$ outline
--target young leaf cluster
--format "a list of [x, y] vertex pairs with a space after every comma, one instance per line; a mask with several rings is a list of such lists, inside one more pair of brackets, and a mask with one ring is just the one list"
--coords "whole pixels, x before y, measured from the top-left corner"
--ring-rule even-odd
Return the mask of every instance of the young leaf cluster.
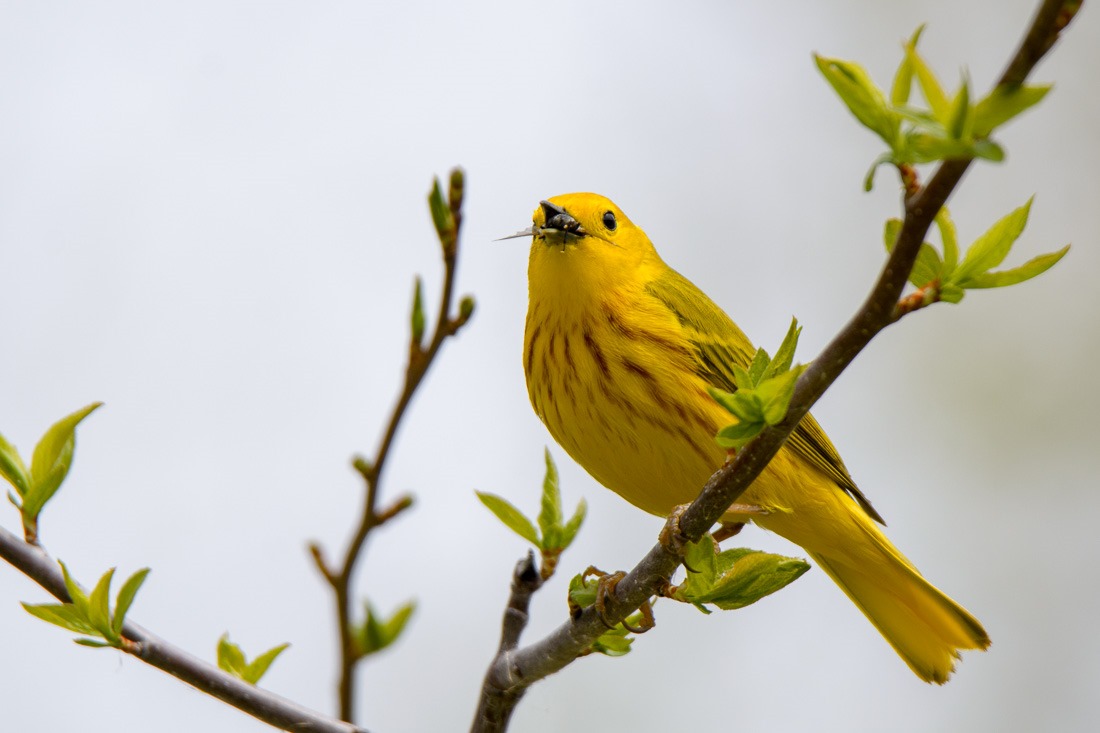
[[717, 442], [724, 448], [738, 449], [746, 444], [767, 426], [779, 423], [785, 417], [798, 377], [806, 367], [800, 365], [792, 368], [794, 354], [801, 328], [797, 324], [797, 320], [792, 319], [792, 323], [773, 360], [764, 349], [758, 349], [747, 370], [734, 365], [734, 378], [738, 390], [732, 393], [714, 388], [709, 389], [710, 395], [739, 421], [721, 429], [716, 436]]
[[124, 642], [121, 633], [125, 618], [137, 592], [149, 572], [148, 568], [141, 569], [127, 579], [118, 593], [113, 611], [109, 606], [110, 588], [115, 569], [111, 568], [99, 580], [91, 593], [87, 594], [72, 578], [64, 563], [59, 563], [63, 574], [65, 586], [71, 601], [63, 604], [22, 604], [26, 611], [43, 620], [84, 636], [74, 640], [83, 646], [123, 648]]
[[415, 609], [415, 602], [410, 601], [402, 605], [388, 618], [380, 617], [369, 602], [365, 602], [365, 617], [363, 622], [355, 626], [352, 633], [352, 637], [355, 643], [356, 658], [359, 659], [376, 653], [392, 645], [402, 633]]
[[[434, 178], [428, 197], [429, 210], [442, 248], [446, 265], [452, 272], [457, 252], [459, 231], [462, 219], [461, 209], [464, 197], [464, 172], [456, 167], [450, 174], [447, 196], [445, 196], [438, 178]], [[410, 348], [413, 355], [413, 362], [421, 362], [425, 356], [424, 338], [426, 333], [427, 321], [425, 311], [422, 279], [417, 275], [414, 285], [413, 301], [410, 310]], [[469, 320], [475, 308], [475, 300], [469, 295], [461, 297], [458, 306], [458, 315], [454, 318], [445, 317], [439, 325], [440, 333], [452, 335]], [[449, 301], [449, 288], [444, 298]]]
[[725, 611], [745, 607], [787, 586], [811, 568], [807, 561], [745, 548], [736, 548], [718, 552], [716, 544], [710, 535], [704, 535], [698, 542], [687, 544], [684, 562], [687, 574], [685, 581], [674, 590], [671, 597], [677, 600], [691, 603], [705, 613], [711, 612], [704, 604], [711, 604]]
[[228, 633], [224, 633], [217, 643], [217, 663], [219, 668], [253, 685], [257, 684], [267, 671], [274, 661], [290, 644], [284, 643], [268, 650], [249, 663], [241, 647], [230, 641]]
[[95, 402], [61, 419], [51, 426], [38, 442], [33, 452], [30, 467], [26, 465], [15, 447], [0, 434], [0, 473], [14, 488], [16, 493], [8, 493], [9, 500], [20, 510], [26, 542], [37, 544], [38, 532], [38, 518], [45, 505], [56, 493], [69, 472], [75, 448], [75, 430], [78, 424], [103, 403]]
[[[912, 284], [921, 290], [924, 305], [940, 300], [952, 303], [960, 302], [968, 289], [995, 288], [1018, 284], [1043, 273], [1059, 261], [1069, 251], [1069, 244], [1057, 251], [1040, 255], [1017, 267], [998, 271], [992, 270], [1003, 262], [1026, 225], [1032, 200], [1011, 212], [998, 221], [969, 246], [961, 261], [956, 230], [947, 208], [942, 208], [935, 220], [942, 244], [942, 254], [928, 241], [922, 244], [909, 279]], [[885, 225], [884, 240], [888, 252], [892, 250], [901, 228], [901, 220], [891, 218]]]
[[[904, 56], [895, 74], [889, 96], [876, 86], [861, 66], [850, 61], [814, 56], [818, 68], [859, 122], [879, 136], [890, 149], [874, 162], [864, 181], [865, 190], [871, 189], [875, 172], [880, 164], [906, 165], [927, 163], [954, 158], [980, 158], [998, 162], [1004, 159], [1004, 150], [989, 137], [994, 130], [1037, 103], [1050, 91], [1051, 85], [1022, 85], [1010, 88], [999, 86], [981, 100], [973, 100], [969, 80], [964, 73], [958, 88], [950, 95], [917, 50], [917, 44], [923, 29], [922, 25], [904, 45]], [[914, 81], [925, 101], [925, 106], [913, 106], [910, 101]]]
[[575, 539], [586, 514], [586, 502], [582, 498], [569, 520], [565, 521], [563, 516], [557, 470], [550, 453], [546, 448], [545, 453], [546, 470], [543, 482], [540, 511], [537, 520], [537, 525], [504, 498], [487, 492], [475, 492], [482, 503], [506, 526], [538, 549], [542, 557], [541, 576], [545, 580], [553, 574], [559, 556]]

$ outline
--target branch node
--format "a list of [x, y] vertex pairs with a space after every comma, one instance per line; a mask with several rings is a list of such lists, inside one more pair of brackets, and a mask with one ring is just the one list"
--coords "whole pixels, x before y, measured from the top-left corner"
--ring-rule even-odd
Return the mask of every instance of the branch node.
[[336, 580], [336, 576], [330, 568], [324, 557], [323, 550], [317, 540], [309, 543], [308, 548], [309, 552], [312, 557], [319, 572], [330, 584], [334, 584]]
[[389, 506], [384, 509], [380, 512], [372, 514], [371, 525], [373, 527], [379, 526], [387, 522], [414, 505], [415, 501], [413, 495], [405, 494], [397, 499]]

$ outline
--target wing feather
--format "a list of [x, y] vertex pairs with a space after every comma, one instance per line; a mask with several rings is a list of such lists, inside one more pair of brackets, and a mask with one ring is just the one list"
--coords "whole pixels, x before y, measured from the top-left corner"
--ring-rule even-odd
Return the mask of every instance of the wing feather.
[[[673, 313], [696, 350], [699, 375], [711, 385], [729, 392], [737, 390], [732, 366], [748, 369], [755, 351], [750, 341], [734, 322], [689, 280], [670, 269], [658, 279], [647, 284], [646, 291]], [[790, 436], [786, 443], [801, 458], [830, 477], [839, 487], [851, 495], [872, 518], [885, 525], [884, 520], [855, 484], [838, 453], [816, 420], [808, 413]]]

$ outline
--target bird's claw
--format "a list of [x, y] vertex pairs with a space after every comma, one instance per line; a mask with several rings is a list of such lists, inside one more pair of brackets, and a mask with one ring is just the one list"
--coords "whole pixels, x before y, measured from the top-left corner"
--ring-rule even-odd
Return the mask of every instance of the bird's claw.
[[659, 542], [667, 551], [680, 557], [684, 555], [689, 539], [680, 528], [680, 520], [689, 505], [684, 504], [673, 507], [659, 535]]
[[642, 622], [638, 627], [628, 623], [625, 619], [617, 624], [611, 623], [607, 616], [607, 607], [608, 599], [614, 592], [616, 587], [621, 580], [626, 577], [626, 573], [621, 571], [609, 574], [593, 566], [589, 566], [585, 571], [582, 577], [586, 579], [590, 577], [598, 577], [594, 607], [601, 622], [610, 630], [621, 624], [628, 631], [638, 634], [644, 633], [655, 626], [655, 621], [650, 601], [645, 601], [639, 609], [642, 615]]

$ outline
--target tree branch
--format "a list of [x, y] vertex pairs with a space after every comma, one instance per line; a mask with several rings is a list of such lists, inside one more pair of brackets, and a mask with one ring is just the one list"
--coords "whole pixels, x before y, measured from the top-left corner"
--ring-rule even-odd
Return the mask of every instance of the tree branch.
[[[133, 622], [126, 621], [121, 632], [126, 642], [123, 651], [252, 716], [275, 727], [289, 731], [316, 733], [367, 733], [364, 729], [329, 717], [301, 706], [276, 694], [249, 684], [211, 664], [202, 661]], [[63, 603], [71, 602], [59, 566], [40, 548], [27, 543], [0, 526], [0, 557], [18, 569]]]
[[[736, 454], [735, 458], [713, 475], [698, 497], [679, 515], [678, 531], [687, 541], [695, 541], [708, 531], [758, 476], [812, 406], [874, 336], [901, 317], [896, 307], [923, 240], [934, 218], [964, 176], [972, 159], [943, 161], [929, 181], [905, 199], [905, 217], [897, 241], [871, 293], [855, 315], [801, 375], [785, 419], [779, 425], [768, 428]], [[592, 606], [587, 608], [543, 639], [519, 650], [500, 649], [487, 671], [473, 732], [505, 731], [511, 712], [500, 705], [517, 704], [525, 688], [564, 667], [589, 647], [608, 628]], [[621, 621], [660, 591], [683, 559], [670, 548], [658, 543], [617, 585], [607, 601], [604, 617], [609, 624]], [[1013, 86], [1021, 84], [1040, 59], [1051, 48], [1080, 6], [1080, 0], [1044, 0], [1018, 49], [997, 84]], [[496, 711], [493, 719], [481, 715], [486, 708]]]
[[402, 496], [389, 507], [379, 512], [377, 506], [381, 477], [400, 424], [414, 395], [447, 338], [455, 335], [468, 320], [472, 312], [472, 300], [464, 299], [457, 315], [451, 316], [458, 249], [458, 237], [461, 225], [464, 176], [460, 169], [454, 169], [450, 178], [448, 201], [452, 226], [438, 231], [444, 259], [444, 275], [438, 313], [433, 334], [427, 347], [423, 346], [415, 332], [410, 339], [409, 357], [405, 372], [405, 380], [373, 461], [356, 458], [353, 464], [365, 480], [366, 490], [362, 512], [352, 538], [344, 552], [342, 564], [335, 569], [328, 566], [318, 544], [310, 544], [310, 550], [322, 575], [333, 590], [339, 627], [340, 651], [338, 692], [340, 717], [347, 721], [353, 720], [357, 663], [363, 658], [355, 639], [351, 600], [351, 586], [354, 571], [371, 531], [411, 506], [412, 497]]
[[[511, 654], [518, 647], [520, 636], [528, 621], [528, 612], [531, 596], [543, 585], [541, 575], [535, 564], [533, 552], [529, 552], [527, 556], [519, 562], [514, 570], [511, 591], [503, 618], [501, 642], [497, 654], [498, 658]], [[475, 717], [475, 728], [480, 724], [488, 730], [505, 730], [511, 715], [528, 686], [520, 684], [510, 684], [499, 686], [490, 685], [487, 677], [483, 687], [479, 708]]]

